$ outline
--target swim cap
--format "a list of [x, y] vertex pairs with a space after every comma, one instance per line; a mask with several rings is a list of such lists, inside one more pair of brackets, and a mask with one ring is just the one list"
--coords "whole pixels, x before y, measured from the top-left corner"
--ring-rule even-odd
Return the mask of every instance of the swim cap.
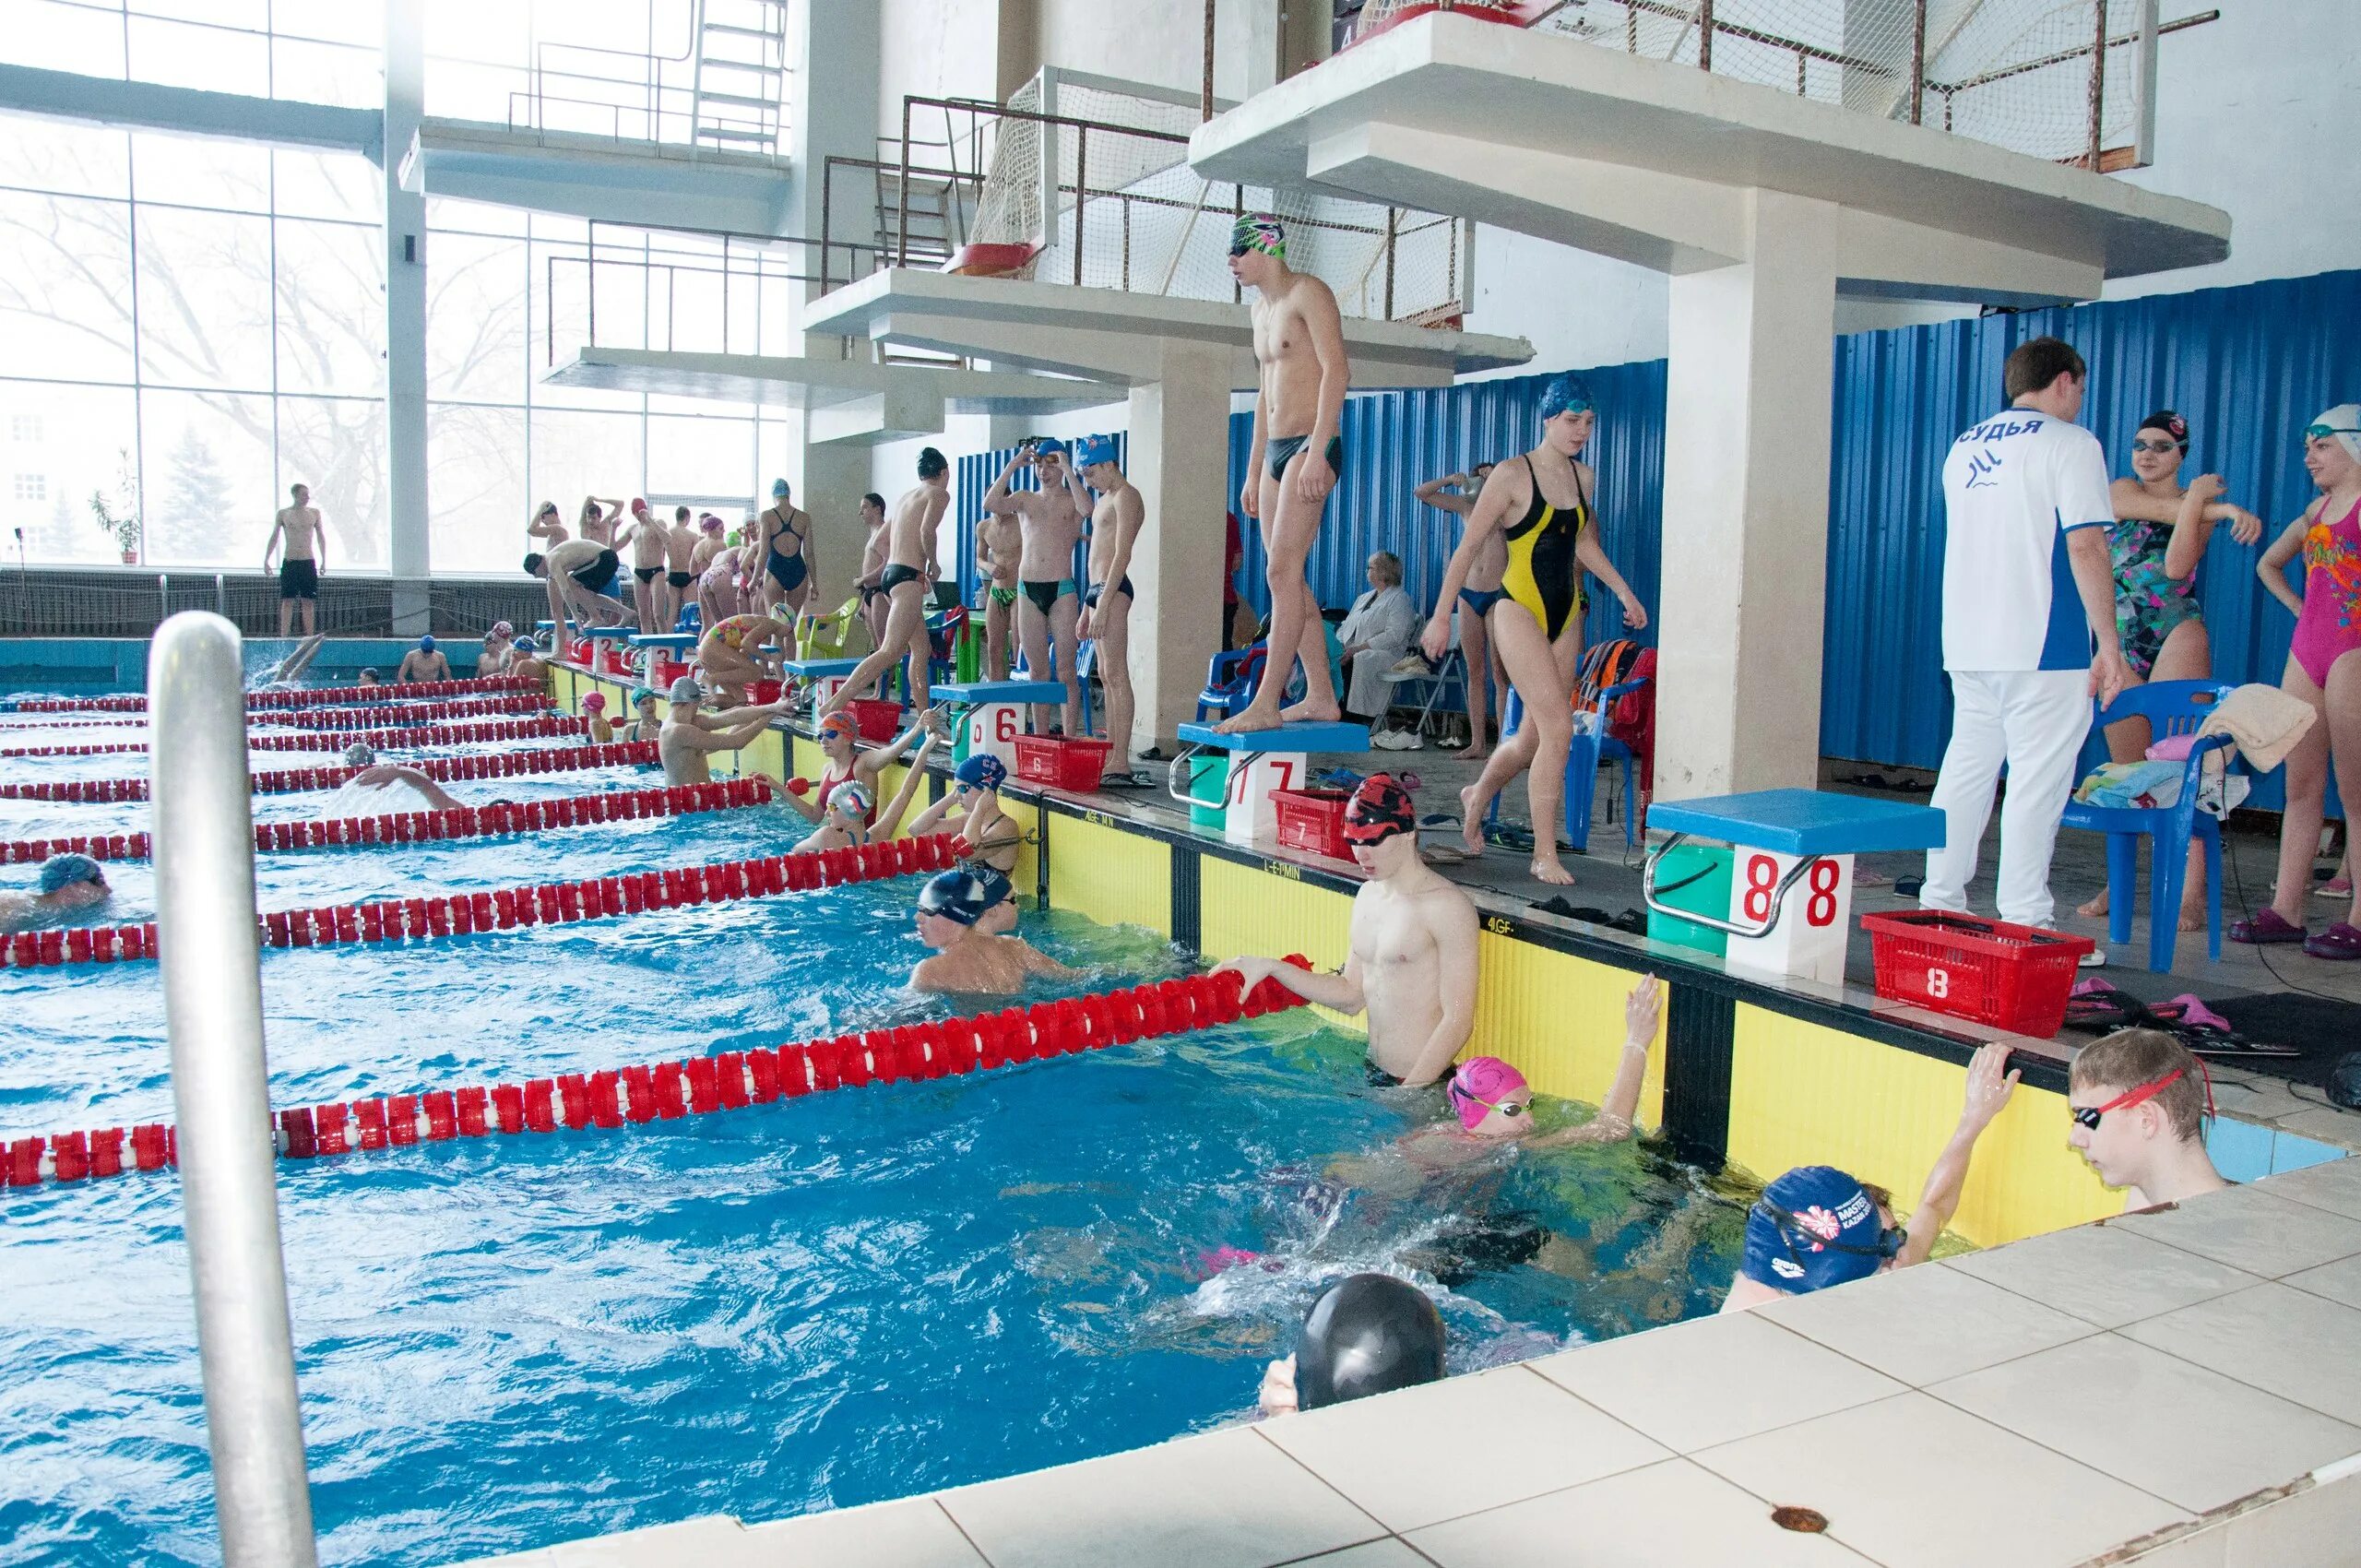
[[1073, 460], [1076, 468], [1086, 468], [1095, 464], [1117, 461], [1116, 444], [1113, 435], [1099, 434], [1081, 437], [1074, 444]]
[[359, 673], [361, 679], [373, 682], [380, 679], [377, 670], [374, 667], [363, 667]]
[[594, 692], [585, 695], [582, 699], [583, 708], [589, 710], [602, 710], [606, 705], [606, 699], [602, 693]]
[[1440, 1380], [1444, 1374], [1444, 1327], [1434, 1303], [1413, 1285], [1385, 1274], [1365, 1273], [1352, 1276], [1323, 1291], [1307, 1314], [1295, 1355], [1298, 1408], [1304, 1411]]
[[1007, 775], [1006, 766], [997, 757], [986, 753], [976, 753], [964, 759], [954, 771], [955, 781], [987, 790], [998, 790], [1005, 781]]
[[1228, 254], [1234, 257], [1250, 250], [1258, 251], [1285, 259], [1286, 241], [1284, 229], [1276, 214], [1258, 212], [1240, 216], [1233, 224]]
[[1040, 437], [1033, 443], [1036, 457], [1055, 454], [1062, 457], [1068, 455], [1067, 444], [1055, 437]]
[[2332, 407], [2318, 416], [2305, 433], [2307, 440], [2320, 436], [2332, 437], [2357, 460], [2361, 460], [2361, 404], [2348, 402]]
[[770, 493], [774, 499], [784, 498], [790, 494], [790, 489], [784, 478], [774, 480]]
[[668, 702], [693, 705], [702, 700], [704, 694], [702, 685], [694, 677], [683, 675], [675, 680], [669, 688]]
[[524, 558], [524, 569], [529, 574], [539, 574], [547, 558], [540, 553], [528, 552]]
[[840, 812], [847, 814], [865, 817], [874, 806], [874, 800], [868, 788], [851, 778], [838, 784], [829, 795], [828, 809], [832, 812]]
[[2185, 452], [2189, 445], [2187, 422], [2172, 410], [2165, 410], [2150, 414], [2137, 428], [2136, 434], [2152, 429], [2161, 431], [2172, 439]]
[[421, 636], [418, 646], [420, 650], [429, 652], [433, 651], [435, 646], [435, 639], [430, 635]]
[[87, 855], [67, 853], [51, 857], [43, 862], [40, 875], [40, 888], [43, 895], [53, 894], [76, 883], [89, 882], [104, 885], [103, 873], [98, 862]]
[[343, 763], [349, 767], [359, 769], [374, 766], [377, 760], [375, 751], [365, 743], [357, 742], [348, 748], [343, 754]]
[[854, 741], [859, 735], [859, 724], [850, 714], [839, 711], [825, 716], [817, 723], [817, 734], [823, 741], [834, 736]]
[[720, 531], [727, 526], [723, 519], [709, 512], [701, 515], [700, 527], [706, 531]]
[[1412, 797], [1396, 778], [1381, 772], [1364, 779], [1348, 801], [1344, 814], [1343, 833], [1349, 844], [1373, 846], [1402, 833], [1416, 833], [1416, 808]]
[[647, 505], [644, 498], [635, 497], [630, 503], [630, 509], [634, 515], [645, 515], [647, 510]]
[[538, 652], [538, 642], [534, 636], [525, 636], [515, 639], [514, 647], [518, 651], [529, 654]]
[[1539, 408], [1540, 418], [1546, 422], [1564, 413], [1592, 410], [1596, 406], [1587, 384], [1581, 376], [1567, 372], [1555, 376], [1544, 386]]
[[989, 881], [983, 874], [962, 869], [952, 869], [931, 877], [922, 887], [916, 905], [919, 912], [944, 917], [965, 926], [973, 926], [993, 907], [1009, 896], [1008, 879], [994, 873]]
[[1745, 1277], [1784, 1291], [1802, 1293], [1867, 1277], [1899, 1249], [1901, 1231], [1886, 1231], [1875, 1199], [1857, 1178], [1828, 1166], [1792, 1169], [1770, 1183], [1748, 1215], [1740, 1269]]
[[490, 629], [489, 635], [504, 637], [513, 636], [514, 629], [512, 624], [505, 620], [496, 621]]
[[1459, 1063], [1445, 1081], [1447, 1099], [1466, 1129], [1473, 1130], [1513, 1091], [1529, 1087], [1524, 1075], [1513, 1066], [1496, 1057], [1477, 1056]]

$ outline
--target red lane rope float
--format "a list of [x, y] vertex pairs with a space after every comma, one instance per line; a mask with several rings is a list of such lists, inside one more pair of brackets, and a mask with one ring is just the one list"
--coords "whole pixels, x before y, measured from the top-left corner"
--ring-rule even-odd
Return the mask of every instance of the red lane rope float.
[[[758, 804], [769, 799], [772, 788], [768, 778], [757, 775], [718, 782], [600, 793], [520, 802], [497, 802], [441, 812], [255, 824], [254, 831], [256, 850], [281, 850], [499, 837], [634, 818], [657, 818]], [[144, 832], [0, 842], [0, 862], [39, 862], [57, 854], [78, 853], [101, 861], [140, 861], [150, 857], [149, 836]]]
[[10, 726], [4, 721], [11, 716], [6, 710], [0, 710], [0, 734], [12, 728], [25, 730], [70, 730], [144, 728], [148, 721], [145, 716], [89, 719], [34, 719], [22, 725]]
[[527, 693], [421, 703], [339, 708], [314, 713], [305, 712], [257, 716], [262, 719], [299, 729], [344, 731], [424, 726], [445, 720], [478, 720], [500, 714], [545, 713], [551, 705], [544, 695]]
[[[406, 765], [439, 782], [650, 764], [658, 761], [658, 742], [650, 741], [555, 750], [499, 753], [419, 759]], [[56, 781], [32, 784], [0, 783], [0, 799], [78, 802], [137, 802], [148, 799], [148, 780], [136, 778]], [[338, 789], [361, 769], [340, 766], [260, 771], [250, 774], [252, 791], [257, 795]]]
[[[947, 869], [956, 853], [948, 836], [931, 835], [847, 848], [448, 896], [423, 897], [268, 912], [257, 920], [258, 935], [266, 947], [303, 947], [422, 940], [652, 912], [664, 909], [751, 898]], [[0, 947], [0, 968], [28, 968], [156, 957], [155, 922], [139, 925], [14, 932]]]
[[[947, 1077], [1214, 1027], [1304, 1005], [1299, 998], [1269, 979], [1248, 992], [1236, 972], [1224, 970], [963, 1018], [883, 1028], [647, 1065], [293, 1108], [274, 1112], [276, 1153], [296, 1159], [398, 1148], [455, 1138], [641, 1125], [872, 1084]], [[163, 1169], [177, 1162], [176, 1129], [166, 1123], [0, 1140], [0, 1185], [30, 1187]], [[1291, 954], [1287, 961], [1309, 969], [1309, 960]]]
[[[249, 711], [314, 707], [362, 701], [447, 696], [471, 693], [537, 691], [543, 687], [537, 677], [501, 676], [441, 682], [406, 683], [247, 693], [244, 704]], [[148, 699], [142, 694], [76, 698], [18, 699], [10, 710], [20, 713], [99, 712], [146, 712]]]
[[[525, 719], [492, 720], [465, 724], [422, 725], [416, 728], [290, 734], [248, 735], [247, 748], [258, 752], [340, 752], [358, 742], [379, 748], [454, 744], [499, 740], [544, 739], [584, 733], [584, 721], [577, 718], [552, 716]], [[65, 756], [146, 753], [149, 747], [145, 742], [0, 749], [0, 757]]]

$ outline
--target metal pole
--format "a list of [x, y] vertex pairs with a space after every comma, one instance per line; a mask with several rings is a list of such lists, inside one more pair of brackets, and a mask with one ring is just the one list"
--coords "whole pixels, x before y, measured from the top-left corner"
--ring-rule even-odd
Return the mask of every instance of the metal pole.
[[1391, 321], [1394, 316], [1395, 257], [1398, 209], [1389, 206], [1387, 209], [1384, 240], [1384, 273], [1382, 319]]
[[1205, 0], [1204, 29], [1204, 55], [1201, 97], [1201, 119], [1209, 122], [1215, 115], [1215, 54], [1216, 0]]
[[2156, 117], [2158, 13], [2157, 0], [2139, 0], [2138, 10], [2139, 48], [2138, 108], [2134, 142], [2134, 167], [2149, 167], [2153, 161]]
[[910, 165], [911, 100], [906, 96], [904, 101], [901, 129], [901, 159], [899, 179], [899, 206], [896, 234], [896, 266], [908, 266], [908, 212]]
[[1699, 14], [1699, 47], [1701, 70], [1711, 72], [1714, 26], [1714, 0], [1700, 0]]
[[227, 620], [201, 612], [175, 615], [159, 629], [150, 656], [151, 786], [160, 964], [178, 1128], [178, 1151], [219, 1528], [227, 1568], [315, 1568], [316, 1557], [276, 1200], [274, 1136], [268, 1103], [258, 967], [241, 638]]
[[2107, 42], [2106, 0], [2093, 0], [2095, 23], [2095, 31], [2088, 89], [2089, 128], [2087, 166], [2092, 172], [2100, 172], [2103, 136], [2104, 63]]
[[1926, 63], [1927, 30], [1928, 0], [1915, 0], [1911, 70], [1909, 88], [1910, 121], [1913, 125], [1922, 124]]
[[1073, 283], [1076, 286], [1083, 284], [1085, 214], [1086, 203], [1086, 127], [1077, 127], [1075, 222], [1074, 227], [1074, 254], [1073, 268]]

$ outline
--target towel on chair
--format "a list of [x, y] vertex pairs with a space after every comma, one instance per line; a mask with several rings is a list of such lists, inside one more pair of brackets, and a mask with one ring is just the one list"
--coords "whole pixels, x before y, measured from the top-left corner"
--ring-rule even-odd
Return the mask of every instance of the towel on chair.
[[2311, 705], [2277, 688], [2259, 683], [2241, 684], [2222, 700], [2201, 726], [2200, 735], [2227, 733], [2251, 770], [2263, 773], [2278, 766], [2317, 720], [2318, 714]]
[[[2072, 797], [2077, 802], [2105, 808], [2130, 809], [2165, 809], [2177, 804], [2187, 763], [2185, 757], [2178, 761], [2152, 760], [2102, 765], [2078, 785]], [[2208, 766], [2200, 784], [2199, 808], [2221, 819], [2243, 801], [2250, 789], [2249, 781], [2241, 776], [2224, 777], [2220, 770]]]

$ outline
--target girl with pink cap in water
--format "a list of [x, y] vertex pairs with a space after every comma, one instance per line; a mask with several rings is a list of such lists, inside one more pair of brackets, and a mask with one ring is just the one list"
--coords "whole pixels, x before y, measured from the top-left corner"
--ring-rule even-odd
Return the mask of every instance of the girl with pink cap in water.
[[1655, 976], [1643, 975], [1629, 992], [1626, 1004], [1627, 1029], [1615, 1077], [1598, 1113], [1587, 1122], [1535, 1136], [1531, 1088], [1521, 1070], [1497, 1057], [1478, 1056], [1461, 1060], [1443, 1081], [1446, 1099], [1457, 1122], [1437, 1122], [1403, 1138], [1403, 1150], [1423, 1160], [1453, 1164], [1504, 1142], [1521, 1141], [1533, 1147], [1618, 1142], [1631, 1135], [1651, 1051], [1659, 1032], [1664, 988]]

